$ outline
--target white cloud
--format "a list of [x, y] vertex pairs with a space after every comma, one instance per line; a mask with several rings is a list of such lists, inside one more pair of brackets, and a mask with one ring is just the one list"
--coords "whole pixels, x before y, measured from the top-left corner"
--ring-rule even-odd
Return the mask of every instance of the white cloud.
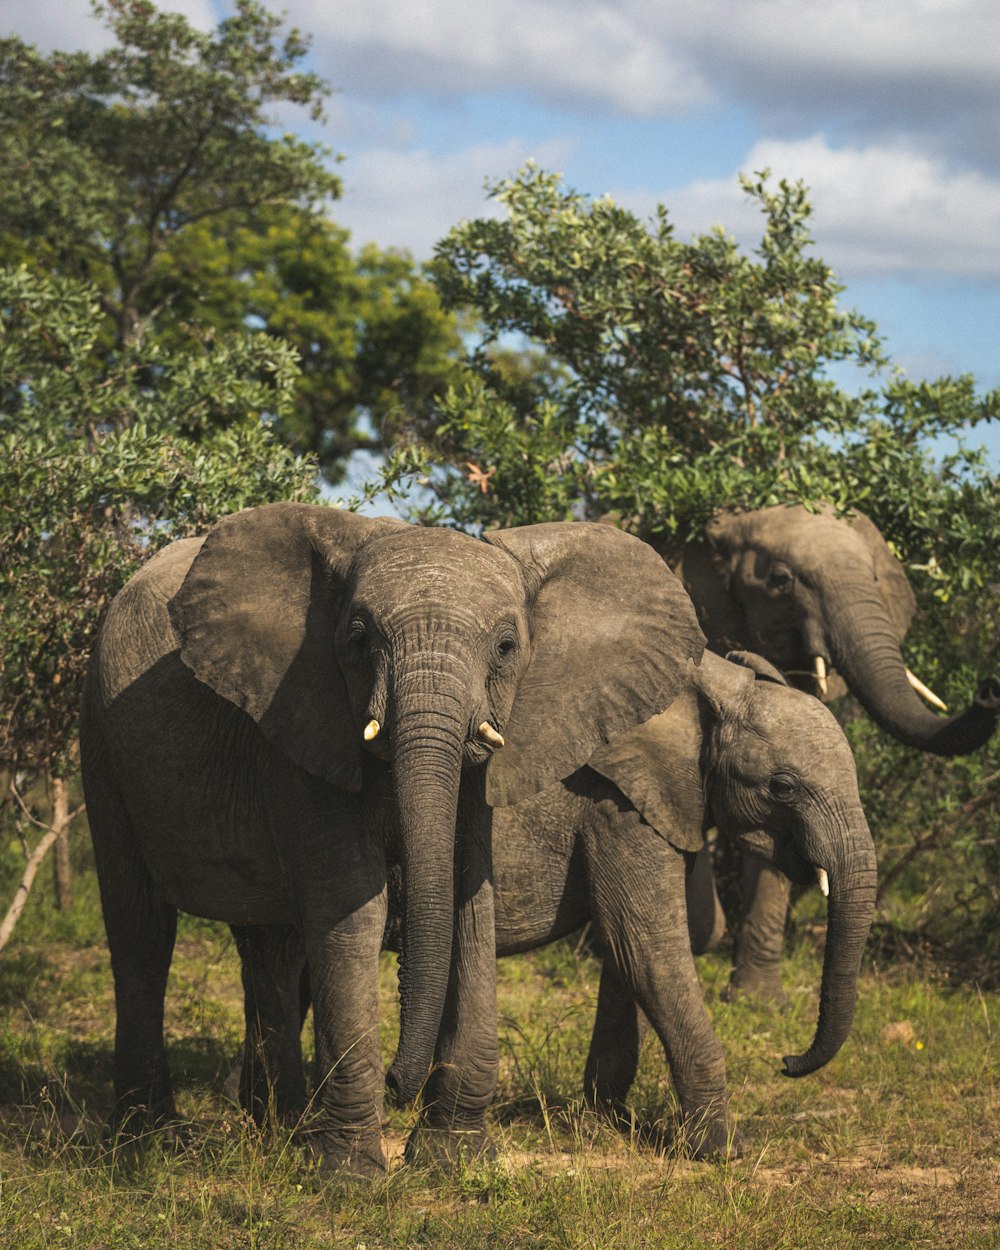
[[419, 259], [430, 258], [434, 244], [454, 225], [469, 218], [501, 215], [501, 208], [486, 198], [484, 182], [515, 172], [531, 156], [546, 168], [562, 164], [569, 146], [557, 139], [530, 150], [520, 139], [512, 139], [494, 144], [485, 144], [439, 155], [424, 148], [407, 151], [389, 148], [367, 150], [349, 158], [343, 167], [344, 199], [334, 206], [332, 216], [350, 230], [355, 248], [373, 240], [383, 246], [405, 248]]
[[[821, 135], [800, 141], [763, 140], [754, 146], [740, 165], [746, 173], [769, 168], [773, 176], [806, 182], [814, 209], [812, 229], [817, 251], [842, 277], [860, 278], [957, 276], [991, 283], [1000, 282], [1000, 254], [995, 243], [1000, 234], [1000, 178], [950, 167], [943, 161], [900, 144], [834, 148]], [[696, 182], [660, 195], [679, 230], [701, 232], [720, 222], [747, 247], [759, 240], [763, 221], [753, 202], [739, 190], [735, 172], [729, 178]], [[614, 197], [645, 215], [652, 210], [654, 199], [644, 194], [626, 193]]]
[[[113, 41], [105, 25], [94, 16], [89, 0], [11, 0], [0, 0], [0, 33], [12, 33], [46, 53], [56, 50], [98, 52], [111, 45]], [[211, 0], [164, 0], [156, 6], [165, 11], [181, 13], [197, 28], [207, 30], [213, 28], [217, 21]]]
[[292, 19], [315, 35], [317, 55], [328, 59], [333, 80], [350, 92], [388, 96], [423, 90], [445, 95], [477, 90], [529, 90], [542, 98], [597, 102], [640, 115], [676, 109], [704, 99], [708, 92], [699, 70], [661, 41], [650, 39], [642, 13], [632, 14], [629, 4], [605, 0], [444, 0], [350, 0], [332, 7], [323, 0], [299, 0], [291, 6]]
[[291, 0], [291, 17], [316, 36], [316, 55], [335, 82], [353, 96], [403, 97], [416, 91], [446, 97], [477, 91], [529, 92], [537, 98], [646, 116], [686, 113], [710, 100], [727, 100], [752, 108], [770, 133], [797, 134], [835, 119], [843, 134], [872, 138], [918, 131], [972, 160], [1000, 157], [1000, 129], [996, 125], [996, 51], [1000, 44], [1000, 6], [993, 0], [828, 0], [810, 5], [798, 0], [576, 0], [351, 0], [332, 6], [325, 0]]

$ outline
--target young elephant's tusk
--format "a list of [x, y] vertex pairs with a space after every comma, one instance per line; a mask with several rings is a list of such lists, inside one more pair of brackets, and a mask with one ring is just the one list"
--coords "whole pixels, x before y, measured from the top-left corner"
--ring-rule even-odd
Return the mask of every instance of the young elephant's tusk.
[[827, 871], [821, 868], [816, 868], [816, 875], [819, 888], [824, 897], [829, 897], [829, 881]]
[[363, 737], [366, 742], [371, 742], [377, 737], [381, 729], [380, 723], [376, 719], [372, 719], [366, 726], [363, 732]]
[[828, 687], [826, 663], [824, 657], [817, 655], [814, 659], [814, 671], [816, 680], [820, 693], [825, 696], [828, 692]]
[[505, 744], [505, 740], [489, 723], [484, 721], [478, 728], [478, 734], [481, 739], [491, 746], [497, 749], [502, 748]]
[[947, 705], [932, 691], [923, 683], [907, 668], [906, 673], [907, 678], [913, 689], [931, 704], [944, 712], [948, 711]]

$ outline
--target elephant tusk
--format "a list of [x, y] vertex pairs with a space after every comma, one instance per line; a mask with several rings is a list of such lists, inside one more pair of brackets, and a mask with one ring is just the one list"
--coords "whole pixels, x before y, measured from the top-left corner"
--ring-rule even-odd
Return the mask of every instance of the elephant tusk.
[[826, 870], [821, 868], [816, 868], [816, 875], [819, 888], [824, 897], [829, 897], [829, 879]]
[[948, 711], [947, 705], [932, 691], [923, 683], [907, 668], [906, 673], [907, 678], [913, 689], [931, 704], [944, 712]]
[[504, 738], [488, 722], [484, 721], [478, 728], [478, 734], [480, 738], [492, 747], [497, 749], [502, 748], [505, 744]]
[[827, 670], [824, 656], [816, 655], [814, 659], [814, 671], [815, 677], [820, 693], [825, 696], [828, 692]]
[[371, 742], [377, 737], [381, 729], [380, 723], [375, 719], [371, 719], [363, 731], [363, 737], [366, 742]]

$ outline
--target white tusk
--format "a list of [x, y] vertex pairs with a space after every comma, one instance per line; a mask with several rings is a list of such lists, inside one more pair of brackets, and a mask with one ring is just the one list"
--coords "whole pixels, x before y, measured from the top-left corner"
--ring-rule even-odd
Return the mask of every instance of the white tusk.
[[910, 684], [914, 689], [918, 693], [930, 703], [944, 712], [948, 711], [947, 705], [923, 683], [907, 668], [905, 673]]
[[481, 739], [491, 746], [497, 749], [502, 748], [505, 744], [504, 738], [489, 723], [484, 721], [478, 728], [478, 733]]
[[825, 869], [820, 868], [816, 868], [816, 873], [818, 885], [824, 897], [829, 897], [829, 882], [828, 875]]
[[814, 659], [814, 669], [816, 681], [821, 694], [825, 696], [828, 692], [827, 672], [825, 659], [818, 654]]
[[363, 737], [366, 742], [371, 742], [377, 737], [381, 729], [380, 723], [376, 719], [372, 719], [366, 726], [363, 732]]

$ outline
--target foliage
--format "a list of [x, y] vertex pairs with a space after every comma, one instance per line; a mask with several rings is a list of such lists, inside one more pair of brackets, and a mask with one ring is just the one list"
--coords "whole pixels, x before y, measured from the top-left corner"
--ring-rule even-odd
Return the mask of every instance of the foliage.
[[[491, 192], [508, 210], [505, 220], [475, 220], [455, 227], [438, 246], [435, 276], [446, 306], [473, 308], [484, 330], [468, 361], [478, 380], [450, 393], [426, 438], [442, 449], [452, 469], [435, 479], [442, 506], [463, 524], [503, 524], [614, 512], [637, 533], [696, 537], [711, 512], [722, 505], [756, 507], [781, 502], [826, 500], [845, 510], [858, 505], [889, 535], [905, 558], [934, 572], [940, 597], [986, 583], [1000, 536], [993, 479], [980, 455], [961, 446], [937, 468], [929, 457], [927, 438], [956, 432], [1000, 411], [1000, 393], [978, 397], [971, 377], [912, 383], [891, 372], [879, 390], [870, 379], [889, 364], [874, 323], [839, 304], [843, 289], [825, 263], [810, 252], [808, 195], [801, 183], [771, 185], [766, 172], [741, 181], [763, 215], [762, 241], [749, 256], [720, 228], [681, 242], [662, 206], [648, 226], [608, 198], [593, 200], [565, 188], [558, 177], [529, 165], [513, 178], [495, 183]], [[862, 386], [845, 390], [835, 379], [852, 367]], [[523, 348], [521, 370], [509, 367], [511, 349]]]
[[171, 356], [153, 344], [123, 351], [110, 368], [97, 342], [96, 290], [63, 278], [39, 278], [23, 268], [0, 270], [0, 764], [11, 770], [68, 770], [88, 646], [106, 603], [151, 550], [173, 538], [202, 530], [222, 513], [280, 498], [313, 498], [315, 467], [278, 444], [264, 416], [289, 409], [297, 372], [293, 350], [266, 335], [207, 336], [197, 350]]
[[107, 0], [93, 4], [114, 35], [115, 45], [99, 55], [58, 52], [46, 57], [16, 38], [0, 39], [0, 261], [29, 264], [33, 270], [85, 280], [97, 288], [100, 327], [97, 344], [108, 356], [153, 337], [169, 352], [194, 344], [207, 326], [221, 332], [255, 328], [286, 340], [298, 350], [302, 369], [293, 400], [278, 416], [281, 437], [296, 450], [314, 453], [330, 481], [337, 481], [350, 450], [377, 445], [399, 409], [421, 412], [453, 371], [459, 343], [453, 317], [442, 313], [435, 291], [407, 256], [370, 248], [353, 258], [346, 233], [322, 215], [341, 188], [327, 148], [275, 130], [275, 118], [293, 108], [319, 122], [328, 86], [299, 65], [309, 45], [295, 29], [281, 36], [282, 21], [253, 0], [237, 0], [234, 13], [209, 34], [143, 0]]
[[157, 259], [196, 223], [239, 215], [269, 204], [311, 204], [338, 191], [339, 182], [321, 163], [325, 152], [288, 134], [273, 139], [266, 134], [271, 106], [293, 104], [319, 117], [326, 86], [315, 75], [295, 69], [307, 46], [295, 30], [278, 43], [280, 21], [253, 0], [238, 0], [235, 13], [210, 34], [197, 31], [180, 15], [161, 12], [148, 0], [109, 0], [93, 4], [118, 41], [103, 54], [55, 53], [46, 58], [14, 36], [0, 42], [0, 188], [0, 220], [24, 258], [95, 284], [118, 346], [139, 342], [159, 310], [151, 296], [150, 281]]
[[163, 342], [184, 344], [193, 324], [234, 331], [249, 322], [296, 347], [301, 371], [292, 406], [276, 423], [278, 438], [297, 451], [313, 453], [328, 482], [339, 483], [349, 454], [358, 449], [379, 449], [399, 426], [402, 413], [423, 414], [459, 367], [460, 343], [455, 318], [442, 310], [435, 290], [406, 255], [368, 246], [352, 256], [347, 231], [328, 220], [289, 206], [264, 207], [243, 224], [197, 223], [160, 259], [151, 276], [150, 297], [170, 314], [158, 317], [157, 335]]

